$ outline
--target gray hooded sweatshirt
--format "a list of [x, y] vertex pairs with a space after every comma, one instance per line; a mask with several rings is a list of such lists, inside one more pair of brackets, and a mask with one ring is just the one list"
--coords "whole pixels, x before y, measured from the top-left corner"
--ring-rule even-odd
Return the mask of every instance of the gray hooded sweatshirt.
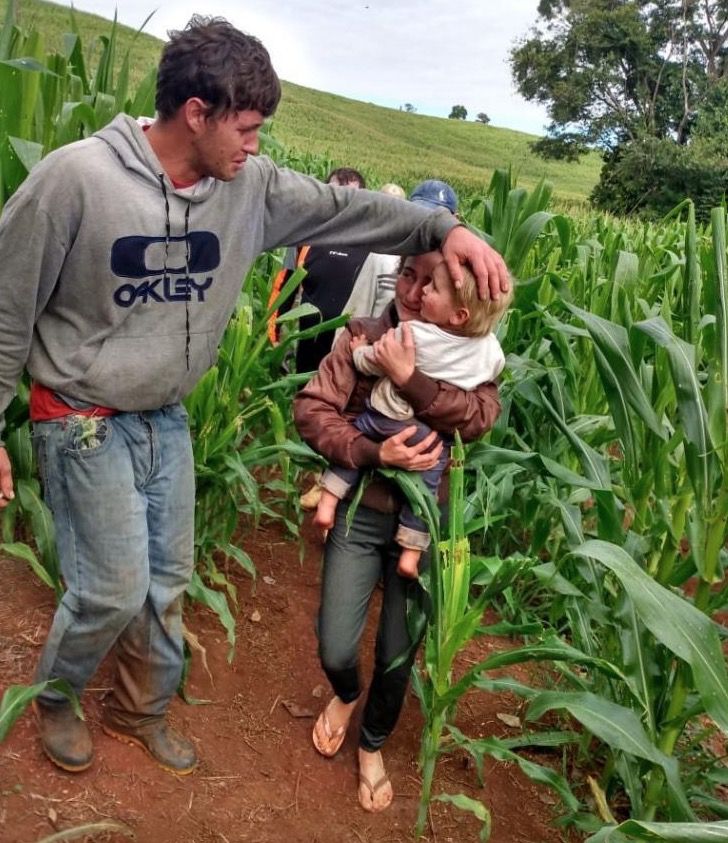
[[35, 168], [7, 204], [0, 220], [0, 424], [25, 366], [33, 379], [68, 398], [125, 411], [151, 410], [183, 399], [216, 359], [218, 344], [237, 300], [243, 279], [259, 252], [300, 243], [366, 245], [378, 252], [407, 255], [436, 249], [456, 221], [447, 211], [433, 212], [380, 193], [330, 186], [276, 165], [266, 156], [250, 157], [232, 182], [204, 179], [191, 188], [175, 190], [136, 120], [121, 114], [98, 134], [50, 153]]

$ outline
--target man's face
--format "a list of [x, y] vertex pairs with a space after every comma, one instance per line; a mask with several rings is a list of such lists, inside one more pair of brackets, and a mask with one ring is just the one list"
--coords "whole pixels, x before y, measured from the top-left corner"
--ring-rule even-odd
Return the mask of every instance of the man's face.
[[259, 146], [258, 133], [265, 120], [259, 111], [253, 110], [245, 110], [206, 120], [202, 129], [195, 137], [194, 145], [196, 156], [196, 166], [201, 176], [210, 176], [223, 181], [231, 181], [242, 168], [248, 156], [257, 154]]
[[419, 318], [423, 291], [432, 280], [434, 268], [445, 261], [440, 251], [434, 251], [420, 255], [407, 257], [401, 272], [398, 276], [395, 288], [395, 300], [398, 314], [401, 321]]

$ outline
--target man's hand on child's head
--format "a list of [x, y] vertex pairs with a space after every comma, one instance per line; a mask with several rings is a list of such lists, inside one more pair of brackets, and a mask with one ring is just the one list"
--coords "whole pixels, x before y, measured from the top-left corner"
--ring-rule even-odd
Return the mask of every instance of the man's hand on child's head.
[[500, 254], [464, 226], [459, 225], [449, 231], [441, 245], [441, 250], [448, 266], [448, 270], [456, 287], [460, 287], [463, 281], [461, 264], [468, 263], [476, 279], [480, 298], [498, 300], [501, 294], [507, 292], [510, 286], [508, 270]]

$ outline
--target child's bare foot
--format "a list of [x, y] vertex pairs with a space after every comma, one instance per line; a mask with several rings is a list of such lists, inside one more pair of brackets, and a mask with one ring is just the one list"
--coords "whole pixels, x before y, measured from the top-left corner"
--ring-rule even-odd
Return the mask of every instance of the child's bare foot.
[[322, 489], [322, 493], [313, 520], [314, 525], [318, 527], [325, 533], [333, 527], [335, 518], [336, 508], [338, 504], [338, 498], [332, 493], [326, 489]]
[[414, 579], [418, 578], [418, 568], [421, 555], [421, 551], [411, 548], [403, 548], [399, 558], [397, 569], [397, 573], [401, 576]]
[[360, 748], [358, 753], [359, 763], [359, 787], [358, 796], [360, 804], [364, 810], [375, 813], [380, 812], [389, 807], [393, 800], [393, 790], [384, 767], [381, 752], [368, 752]]

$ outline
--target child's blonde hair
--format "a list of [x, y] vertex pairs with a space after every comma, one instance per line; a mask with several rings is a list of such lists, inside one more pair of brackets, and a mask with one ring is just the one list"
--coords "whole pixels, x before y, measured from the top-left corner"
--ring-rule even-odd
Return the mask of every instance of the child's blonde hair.
[[443, 262], [436, 267], [434, 271], [443, 273], [447, 276], [448, 282], [453, 290], [456, 304], [467, 309], [469, 313], [469, 317], [467, 321], [456, 329], [452, 328], [450, 330], [464, 336], [484, 336], [491, 332], [512, 303], [513, 297], [513, 279], [509, 276], [509, 288], [507, 292], [501, 294], [497, 300], [489, 298], [481, 299], [478, 293], [477, 283], [473, 274], [469, 267], [465, 265], [461, 266], [463, 282], [459, 288], [456, 287], [447, 269], [447, 265]]
[[393, 183], [386, 183], [380, 188], [380, 192], [397, 197], [402, 199], [406, 199], [406, 194], [404, 190], [400, 185]]

